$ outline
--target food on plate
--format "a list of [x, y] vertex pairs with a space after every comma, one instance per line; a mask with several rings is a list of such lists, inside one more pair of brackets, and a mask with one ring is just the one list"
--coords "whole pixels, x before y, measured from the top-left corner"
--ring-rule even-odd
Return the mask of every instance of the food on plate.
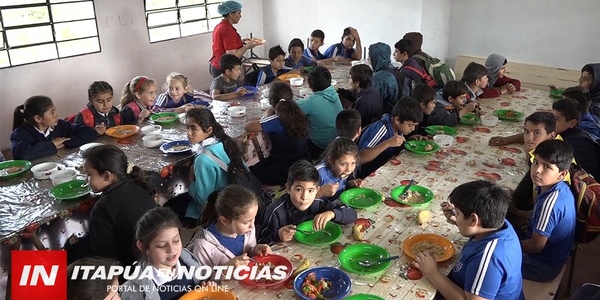
[[430, 151], [434, 149], [434, 146], [431, 144], [427, 144], [426, 146], [425, 144], [424, 150], [426, 151]]
[[505, 116], [508, 117], [515, 117], [517, 116], [517, 112], [512, 110], [508, 110], [505, 112]]
[[425, 199], [423, 195], [422, 195], [418, 192], [409, 190], [407, 193], [407, 195], [403, 202], [408, 203], [415, 204], [422, 203]]
[[186, 145], [174, 145], [169, 148], [168, 151], [176, 152], [177, 151], [185, 151], [190, 149], [190, 146]]
[[[267, 267], [272, 270], [270, 270], [269, 274], [274, 274], [274, 269], [276, 266], [271, 262], [263, 262], [265, 263], [260, 262], [256, 264], [256, 265], [259, 270], [261, 270], [266, 267]], [[259, 285], [265, 285], [273, 283], [277, 281], [277, 280], [262, 278], [254, 281]]]
[[416, 254], [420, 252], [428, 251], [432, 256], [436, 260], [444, 256], [445, 252], [445, 250], [443, 246], [433, 242], [429, 241], [420, 241], [422, 242], [418, 242], [411, 246], [410, 251], [414, 254]]
[[172, 116], [164, 116], [156, 118], [155, 117], [154, 121], [161, 122], [168, 122], [173, 121], [178, 117]]
[[130, 129], [117, 128], [115, 132], [116, 135], [126, 135], [132, 133], [133, 131], [134, 130]]
[[14, 167], [10, 167], [0, 170], [0, 176], [3, 176], [13, 174], [21, 171], [25, 168], [22, 166], [12, 166]]
[[306, 276], [305, 280], [302, 284], [302, 293], [311, 299], [328, 299], [323, 296], [323, 291], [327, 290], [331, 288], [331, 282], [326, 280], [323, 277], [319, 280], [316, 279], [316, 273], [312, 272]]

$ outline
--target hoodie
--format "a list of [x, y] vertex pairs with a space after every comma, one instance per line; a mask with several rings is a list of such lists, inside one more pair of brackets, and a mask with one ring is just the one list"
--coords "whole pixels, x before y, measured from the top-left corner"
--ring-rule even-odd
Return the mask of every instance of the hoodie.
[[460, 120], [458, 111], [454, 105], [443, 98], [443, 89], [440, 89], [436, 94], [435, 104], [435, 108], [429, 116], [427, 126], [433, 125], [457, 126]]
[[378, 90], [383, 100], [384, 106], [386, 110], [391, 112], [391, 110], [400, 97], [399, 90], [396, 78], [390, 70], [394, 69], [391, 63], [391, 49], [387, 44], [381, 43], [374, 43], [369, 48], [369, 55], [371, 64], [374, 72], [373, 79], [373, 87]]
[[329, 86], [325, 90], [316, 92], [304, 99], [296, 101], [302, 111], [308, 118], [310, 126], [309, 127], [309, 138], [312, 142], [312, 143], [320, 148], [325, 149], [329, 142], [336, 138], [335, 120], [337, 115], [343, 108], [337, 92], [333, 86]]
[[485, 63], [485, 66], [488, 72], [488, 80], [489, 78], [488, 86], [483, 89], [483, 93], [478, 97], [483, 98], [490, 98], [497, 97], [501, 95], [501, 91], [495, 88], [501, 87], [509, 83], [514, 85], [517, 91], [520, 91], [521, 84], [519, 80], [510, 78], [506, 76], [499, 78], [497, 77], [498, 73], [504, 64], [506, 60], [504, 56], [494, 53], [493, 53], [488, 56]]
[[592, 103], [589, 112], [596, 116], [600, 118], [600, 63], [596, 63], [592, 64], [588, 64], [583, 67], [591, 67], [593, 71], [593, 76], [594, 80], [592, 85], [589, 90], [590, 95], [592, 99]]

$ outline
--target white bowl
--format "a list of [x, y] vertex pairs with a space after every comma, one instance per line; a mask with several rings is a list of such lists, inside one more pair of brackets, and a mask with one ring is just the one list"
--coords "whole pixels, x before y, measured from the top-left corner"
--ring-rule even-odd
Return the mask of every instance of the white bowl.
[[261, 99], [260, 102], [260, 108], [263, 110], [265, 110], [271, 107], [270, 102], [269, 104], [269, 99]]
[[158, 125], [149, 125], [142, 127], [140, 130], [141, 132], [144, 136], [149, 135], [153, 135], [160, 134], [161, 130], [162, 130], [162, 126]]
[[299, 91], [300, 96], [304, 97], [313, 93], [312, 89], [308, 88], [301, 88]]
[[229, 115], [232, 117], [242, 117], [245, 115], [246, 111], [246, 107], [242, 106], [233, 106], [228, 108]]
[[481, 125], [489, 127], [493, 127], [497, 125], [498, 123], [498, 117], [493, 115], [484, 115], [480, 117], [481, 121]]
[[261, 93], [263, 98], [268, 98], [270, 93], [270, 92], [269, 88], [267, 88], [263, 90], [262, 91]]
[[337, 82], [337, 81], [332, 79], [331, 81], [331, 85], [333, 86], [336, 86]]
[[44, 162], [46, 163], [41, 163], [34, 166], [31, 169], [35, 179], [42, 180], [49, 179], [51, 174], [58, 171], [58, 166], [56, 163], [52, 162]]
[[54, 186], [58, 185], [62, 183], [74, 180], [77, 178], [77, 172], [74, 170], [62, 170], [54, 173], [50, 175], [50, 178]]
[[80, 151], [79, 151], [82, 156], [87, 150], [97, 146], [99, 146], [103, 145], [102, 143], [94, 142], [90, 143], [88, 143], [81, 146], [79, 147]]
[[158, 147], [163, 144], [163, 136], [159, 134], [150, 134], [152, 135], [147, 135], [142, 138], [143, 143], [145, 147], [152, 148]]
[[186, 123], [186, 113], [181, 113], [178, 115], [178, 119], [180, 123], [185, 125]]
[[300, 77], [298, 78], [291, 78], [289, 79], [291, 87], [292, 86], [297, 86], [295, 87], [302, 86], [304, 82], [304, 78]]
[[442, 148], [447, 148], [452, 146], [454, 139], [455, 138], [449, 135], [441, 134], [439, 135], [435, 135], [433, 138], [434, 142], [440, 146]]

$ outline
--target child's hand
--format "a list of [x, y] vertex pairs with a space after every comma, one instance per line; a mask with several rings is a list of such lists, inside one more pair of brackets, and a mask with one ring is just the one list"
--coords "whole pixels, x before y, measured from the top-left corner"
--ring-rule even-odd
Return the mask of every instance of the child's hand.
[[103, 123], [100, 124], [95, 127], [95, 131], [99, 134], [97, 135], [101, 135], [105, 134], [105, 133], [107, 129], [105, 124]]
[[499, 136], [493, 136], [495, 137], [491, 137], [488, 143], [488, 145], [493, 146], [500, 146], [507, 145], [508, 143], [507, 138]]
[[323, 185], [320, 189], [320, 194], [325, 196], [330, 197], [334, 196], [336, 194], [339, 187], [339, 183], [335, 182], [337, 183], [329, 184], [327, 184]]
[[57, 149], [61, 149], [65, 147], [64, 142], [71, 140], [71, 138], [59, 137], [58, 138], [54, 138], [52, 141], [55, 146]]
[[456, 211], [454, 205], [448, 202], [445, 201], [440, 204], [443, 212], [448, 221], [452, 223], [452, 224], [456, 224]]
[[214, 281], [202, 281], [201, 284], [201, 286], [215, 287], [218, 286], [218, 283]]
[[250, 257], [245, 253], [243, 254], [235, 257], [228, 262], [228, 265], [232, 265], [233, 266], [238, 267], [242, 266], [247, 265]]
[[254, 255], [263, 256], [263, 255], [267, 255], [272, 253], [271, 247], [269, 245], [265, 244], [258, 244], [254, 249]]
[[390, 139], [386, 140], [386, 141], [388, 148], [393, 147], [399, 147], [407, 140], [403, 137], [405, 136], [398, 135], [396, 132]]
[[151, 115], [151, 111], [147, 109], [145, 109], [141, 111], [139, 116], [138, 123], [140, 123], [144, 121], [146, 119]]
[[419, 269], [423, 275], [423, 276], [427, 277], [432, 275], [439, 271], [437, 262], [435, 260], [429, 252], [430, 251], [420, 252], [416, 254], [415, 260], [412, 265]]
[[516, 88], [512, 83], [508, 83], [506, 86], [507, 91], [512, 94], [512, 93], [516, 92]]
[[548, 86], [550, 90], [556, 90], [557, 88], [555, 85], [551, 84], [548, 85]]
[[479, 104], [476, 102], [471, 102], [467, 104], [466, 104], [463, 109], [467, 112], [472, 112], [474, 111], [476, 107], [478, 107]]
[[324, 229], [328, 221], [332, 220], [335, 216], [334, 212], [332, 211], [326, 211], [322, 213], [315, 216], [313, 220], [313, 228], [316, 232], [317, 231]]
[[247, 90], [243, 87], [241, 87], [237, 89], [236, 93], [241, 96], [245, 95], [247, 92]]
[[278, 230], [278, 234], [281, 241], [283, 242], [287, 242], [292, 240], [294, 235], [296, 231], [296, 226], [294, 225], [289, 225], [282, 227]]
[[347, 186], [352, 188], [355, 187], [361, 187], [363, 182], [363, 180], [361, 179], [354, 179], [349, 181], [348, 180]]
[[411, 136], [410, 135], [409, 140], [415, 140], [420, 141], [425, 139], [425, 137], [421, 135], [416, 134]]
[[359, 35], [357, 30], [355, 28], [351, 27], [349, 29], [350, 33], [354, 38], [355, 40], [359, 39]]

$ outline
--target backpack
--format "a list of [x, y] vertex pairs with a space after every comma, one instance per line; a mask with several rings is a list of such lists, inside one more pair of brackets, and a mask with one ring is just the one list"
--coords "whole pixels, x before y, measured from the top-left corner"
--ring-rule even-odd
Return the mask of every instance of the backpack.
[[[95, 122], [93, 114], [90, 109], [86, 108], [82, 108], [80, 112], [82, 114], [84, 125], [93, 128], [95, 127]], [[74, 123], [77, 114], [73, 114], [65, 118], [65, 120], [72, 124]], [[121, 118], [120, 114], [115, 114], [117, 115], [114, 115], [115, 126], [121, 125]]]
[[411, 91], [414, 86], [414, 84], [411, 79], [400, 73], [399, 69], [394, 68], [387, 66], [380, 69], [391, 73], [393, 74], [396, 80], [397, 85], [399, 94], [399, 97], [404, 96], [409, 96]]
[[429, 75], [431, 75], [436, 82], [438, 88], [443, 88], [445, 84], [450, 81], [456, 80], [456, 76], [453, 70], [447, 65], [437, 58], [434, 58], [424, 53], [422, 55], [418, 54], [413, 56], [414, 58], [422, 60], [425, 64], [425, 68]]
[[257, 85], [258, 77], [260, 71], [266, 70], [266, 68], [265, 67], [259, 68], [257, 64], [253, 62], [252, 67], [252, 71], [244, 76], [244, 85], [247, 86], [255, 86]]
[[579, 243], [587, 243], [591, 242], [600, 235], [600, 206], [598, 202], [600, 198], [600, 184], [589, 174], [579, 166], [575, 164], [571, 164], [570, 170], [571, 180], [570, 188], [575, 198], [576, 218], [576, 227], [575, 240]]
[[404, 66], [400, 69], [405, 69], [413, 72], [419, 75], [423, 83], [424, 83], [433, 88], [439, 85], [437, 83], [426, 71], [410, 66]]

